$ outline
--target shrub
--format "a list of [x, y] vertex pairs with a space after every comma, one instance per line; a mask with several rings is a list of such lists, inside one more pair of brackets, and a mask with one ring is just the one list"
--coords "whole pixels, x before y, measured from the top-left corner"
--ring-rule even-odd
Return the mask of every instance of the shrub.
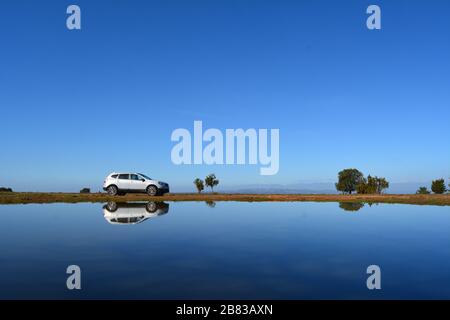
[[202, 193], [200, 192], [204, 190], [204, 184], [203, 180], [202, 180], [198, 178], [196, 178], [193, 182], [197, 189], [198, 193]]
[[215, 174], [209, 174], [205, 179], [205, 185], [211, 188], [212, 193], [213, 192], [213, 188], [219, 184], [219, 180], [217, 179], [216, 178]]
[[430, 191], [425, 187], [420, 187], [416, 192], [416, 194], [430, 194]]
[[358, 184], [356, 189], [358, 194], [382, 194], [384, 189], [386, 189], [389, 187], [389, 183], [385, 178], [381, 177], [373, 177], [369, 175], [366, 180], [364, 177], [363, 180]]
[[446, 188], [444, 179], [440, 179], [432, 181], [431, 190], [436, 194], [442, 194], [446, 192]]

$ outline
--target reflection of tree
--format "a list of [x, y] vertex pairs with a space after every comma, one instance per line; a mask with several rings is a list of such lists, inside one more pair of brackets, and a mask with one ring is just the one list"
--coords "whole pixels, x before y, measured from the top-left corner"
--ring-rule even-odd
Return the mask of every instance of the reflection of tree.
[[205, 201], [206, 205], [211, 208], [214, 208], [216, 206], [216, 202], [215, 201], [207, 200], [209, 201]]
[[360, 202], [340, 202], [339, 205], [340, 208], [346, 211], [357, 211], [364, 207], [364, 203]]

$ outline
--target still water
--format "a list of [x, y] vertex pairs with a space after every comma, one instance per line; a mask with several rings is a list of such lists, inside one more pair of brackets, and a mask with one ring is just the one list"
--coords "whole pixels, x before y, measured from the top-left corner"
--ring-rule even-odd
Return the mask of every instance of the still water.
[[[375, 205], [324, 203], [302, 203], [174, 202], [170, 203], [142, 203], [7, 205], [0, 205], [0, 299], [27, 298], [73, 298], [92, 299], [96, 298], [155, 299], [311, 299], [450, 298], [450, 207], [379, 204]], [[366, 270], [369, 265], [378, 265], [381, 269], [381, 290], [368, 290], [366, 284], [368, 276]], [[81, 269], [81, 290], [68, 290], [66, 268], [70, 265], [78, 265]]]

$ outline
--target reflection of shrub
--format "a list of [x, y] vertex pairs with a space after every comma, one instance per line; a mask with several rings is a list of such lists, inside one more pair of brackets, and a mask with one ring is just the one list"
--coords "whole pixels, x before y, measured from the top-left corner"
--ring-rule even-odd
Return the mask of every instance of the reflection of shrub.
[[80, 190], [80, 193], [90, 193], [90, 188], [84, 188]]
[[364, 203], [358, 202], [340, 202], [339, 205], [340, 208], [346, 211], [357, 211], [364, 207]]
[[215, 201], [207, 200], [209, 201], [205, 201], [206, 205], [209, 207], [214, 208], [216, 206], [216, 202]]
[[12, 192], [14, 191], [10, 188], [0, 187], [0, 192]]

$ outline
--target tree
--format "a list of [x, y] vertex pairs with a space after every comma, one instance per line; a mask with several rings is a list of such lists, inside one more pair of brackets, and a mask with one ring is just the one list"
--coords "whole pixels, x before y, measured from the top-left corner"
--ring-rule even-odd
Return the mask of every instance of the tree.
[[213, 192], [213, 188], [219, 184], [219, 180], [217, 179], [216, 178], [215, 174], [209, 174], [205, 179], [205, 185], [208, 187], [210, 187], [212, 192]]
[[436, 194], [442, 194], [446, 192], [445, 180], [443, 179], [440, 179], [432, 181], [431, 190]]
[[369, 175], [366, 180], [364, 177], [361, 182], [357, 185], [356, 190], [358, 194], [372, 194], [376, 193], [377, 189], [376, 182], [374, 178], [373, 178]]
[[383, 177], [375, 177], [376, 181], [376, 190], [378, 194], [382, 194], [384, 189], [390, 188], [389, 187], [389, 182]]
[[358, 184], [356, 189], [358, 194], [382, 194], [384, 189], [386, 189], [389, 187], [389, 183], [385, 178], [381, 177], [376, 177], [378, 176], [373, 177], [369, 175], [366, 180], [364, 177], [361, 182]]
[[430, 191], [425, 187], [420, 187], [416, 192], [416, 194], [430, 194]]
[[351, 194], [352, 192], [356, 190], [357, 185], [361, 183], [361, 181], [362, 183], [364, 178], [362, 173], [356, 169], [344, 169], [338, 173], [338, 181], [335, 185], [337, 190], [342, 192], [345, 193]]
[[204, 184], [203, 180], [202, 180], [198, 178], [196, 178], [193, 183], [194, 183], [197, 189], [198, 193], [201, 193], [204, 189]]

